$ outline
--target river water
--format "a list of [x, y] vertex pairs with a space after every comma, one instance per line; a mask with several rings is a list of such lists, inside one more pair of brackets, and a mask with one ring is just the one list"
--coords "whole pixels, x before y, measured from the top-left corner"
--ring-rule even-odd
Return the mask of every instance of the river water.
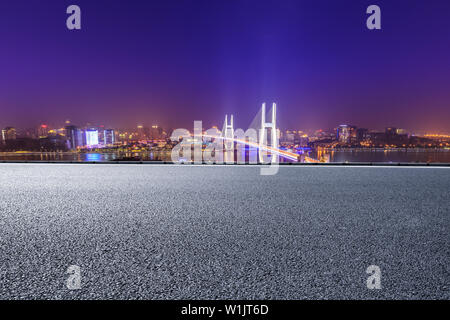
[[[387, 150], [341, 150], [311, 151], [305, 154], [316, 159], [323, 159], [327, 162], [350, 162], [362, 162], [387, 163], [392, 162], [419, 163], [450, 163], [450, 150], [446, 149], [433, 150], [429, 149]], [[16, 160], [39, 161], [72, 161], [85, 162], [90, 161], [103, 162], [123, 160], [158, 161], [171, 161], [171, 155], [170, 151], [156, 151], [154, 152], [124, 153], [78, 153], [74, 152], [52, 153], [41, 153], [37, 152], [23, 153], [0, 153], [0, 161], [5, 160], [15, 161]]]

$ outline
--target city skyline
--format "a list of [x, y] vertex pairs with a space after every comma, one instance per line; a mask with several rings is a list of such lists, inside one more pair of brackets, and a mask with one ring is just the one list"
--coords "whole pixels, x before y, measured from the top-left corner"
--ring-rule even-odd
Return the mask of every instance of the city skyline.
[[[219, 124], [223, 113], [240, 114], [236, 126], [247, 127], [262, 101], [276, 101], [280, 109], [279, 127], [305, 130], [330, 129], [344, 123], [380, 130], [394, 125], [407, 130], [433, 133], [448, 132], [450, 120], [450, 54], [448, 3], [437, 2], [432, 6], [416, 1], [413, 6], [410, 1], [376, 1], [382, 10], [383, 30], [369, 31], [365, 26], [367, 2], [357, 1], [344, 7], [334, 1], [320, 1], [315, 4], [284, 0], [282, 7], [273, 1], [194, 1], [136, 2], [131, 6], [115, 1], [76, 1], [83, 11], [83, 29], [69, 32], [65, 26], [67, 3], [59, 1], [30, 1], [9, 3], [0, 10], [0, 34], [2, 39], [0, 88], [1, 128], [12, 126], [26, 128], [43, 123], [55, 125], [65, 118], [79, 125], [102, 122], [109, 127], [134, 127], [138, 124], [151, 125], [155, 122], [166, 128], [191, 127], [194, 120], [202, 120], [206, 128]], [[421, 23], [408, 23], [419, 18]]]
[[[36, 139], [43, 138], [50, 136], [61, 136], [70, 139], [74, 139], [73, 136], [78, 134], [71, 131], [77, 131], [84, 136], [85, 141], [89, 140], [88, 135], [89, 131], [96, 131], [96, 140], [102, 134], [113, 136], [107, 141], [113, 141], [104, 145], [113, 145], [117, 140], [115, 135], [128, 134], [135, 136], [130, 140], [158, 140], [165, 139], [169, 140], [174, 128], [167, 128], [157, 125], [145, 125], [139, 124], [132, 128], [107, 126], [100, 124], [87, 123], [84, 125], [73, 124], [70, 120], [65, 120], [64, 125], [54, 126], [43, 124], [29, 128], [21, 128], [10, 126], [0, 128], [1, 136], [1, 141], [14, 140], [17, 138], [32, 138]], [[345, 136], [344, 141], [352, 137], [360, 136], [358, 140], [364, 140], [364, 135], [369, 134], [384, 134], [406, 136], [413, 136], [433, 138], [450, 138], [450, 134], [446, 132], [437, 133], [427, 132], [418, 132], [410, 131], [397, 127], [385, 127], [382, 129], [366, 128], [353, 124], [343, 124], [337, 125], [333, 128], [321, 129], [317, 129], [308, 131], [301, 128], [281, 128], [275, 123], [281, 139], [286, 135], [295, 134], [301, 137], [321, 138], [335, 136], [338, 141], [342, 139], [342, 134]], [[200, 121], [202, 128], [202, 132], [205, 134], [208, 128]], [[219, 131], [219, 126], [215, 125], [211, 127]], [[103, 143], [86, 143], [86, 145], [95, 145]], [[225, 123], [223, 129], [226, 133]], [[230, 119], [234, 119], [233, 114]], [[158, 136], [158, 138], [152, 137], [150, 136]], [[192, 133], [192, 130], [186, 129]], [[226, 120], [228, 115], [225, 115]]]
[[[260, 117], [251, 128], [245, 132], [239, 128], [235, 128], [233, 115], [226, 115], [222, 132], [217, 127], [208, 130], [199, 122], [195, 122], [193, 131], [179, 128], [171, 133], [156, 125], [150, 127], [139, 125], [130, 130], [124, 130], [95, 125], [80, 127], [65, 121], [65, 126], [61, 128], [53, 128], [47, 125], [42, 125], [34, 129], [23, 131], [10, 126], [1, 130], [0, 158], [8, 160], [30, 160], [35, 159], [48, 160], [93, 161], [167, 161], [169, 156], [173, 163], [188, 161], [184, 156], [185, 149], [191, 151], [193, 141], [202, 141], [201, 147], [194, 161], [199, 161], [199, 154], [203, 154], [208, 159], [211, 148], [215, 150], [214, 155], [222, 148], [227, 162], [250, 163], [258, 156], [260, 163], [264, 162], [262, 150], [270, 150], [286, 161], [306, 163], [323, 163], [341, 161], [382, 161], [435, 162], [448, 162], [450, 146], [450, 135], [420, 135], [412, 134], [401, 128], [388, 127], [381, 131], [358, 127], [354, 125], [340, 125], [332, 130], [317, 130], [312, 135], [299, 130], [284, 130], [277, 127], [276, 120], [276, 104], [272, 105], [268, 119], [261, 116], [267, 112], [263, 103]], [[360, 151], [344, 159], [332, 152], [339, 149]], [[381, 150], [385, 152], [391, 150], [398, 150], [402, 153], [381, 157], [376, 153]], [[270, 133], [270, 146], [264, 142], [263, 132]], [[179, 142], [186, 139], [188, 146]], [[181, 158], [179, 152], [180, 148], [184, 149]]]
[[[143, 129], [160, 128], [169, 134], [177, 128], [160, 125], [158, 121], [146, 121], [144, 120], [128, 126], [122, 125], [105, 125], [104, 122], [98, 121], [94, 122], [74, 123], [69, 118], [52, 123], [48, 122], [40, 123], [35, 122], [34, 124], [26, 127], [20, 127], [10, 123], [7, 125], [0, 126], [0, 130], [7, 128], [13, 128], [18, 131], [18, 135], [22, 135], [28, 131], [33, 131], [37, 134], [40, 129], [44, 128], [48, 130], [60, 130], [65, 128], [68, 126], [74, 126], [81, 129], [97, 128], [101, 130], [106, 130], [111, 129], [123, 131], [130, 130], [128, 131]], [[429, 130], [409, 129], [394, 125], [395, 126], [368, 127], [352, 122], [346, 123], [335, 123], [335, 125], [331, 127], [313, 128], [308, 129], [305, 127], [295, 126], [287, 127], [277, 123], [278, 129], [285, 131], [299, 131], [309, 134], [320, 132], [335, 132], [340, 126], [349, 126], [357, 128], [363, 128], [373, 132], [384, 132], [386, 129], [391, 128], [400, 129], [406, 133], [412, 135], [450, 135], [450, 130]], [[188, 130], [192, 127], [194, 121], [202, 121], [202, 124], [205, 130], [209, 128], [220, 128], [222, 124], [220, 120], [214, 121], [209, 121], [212, 125], [206, 124], [200, 119], [192, 119], [184, 128]]]

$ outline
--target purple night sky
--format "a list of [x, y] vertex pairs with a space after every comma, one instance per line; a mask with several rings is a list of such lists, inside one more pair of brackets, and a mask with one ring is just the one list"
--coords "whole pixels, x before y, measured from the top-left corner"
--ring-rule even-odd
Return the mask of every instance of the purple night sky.
[[[234, 113], [237, 127], [246, 128], [258, 111], [261, 102], [277, 101], [279, 126], [283, 128], [304, 129], [332, 128], [342, 123], [377, 129], [394, 126], [411, 130], [450, 131], [450, 0], [376, 0], [372, 1], [354, 0], [273, 0], [157, 0], [107, 0], [3, 0], [0, 4], [0, 126], [32, 127], [42, 123], [61, 125], [67, 119], [80, 126], [88, 122], [115, 127], [158, 124], [163, 126], [192, 128], [193, 120], [203, 120], [205, 127], [222, 124], [225, 113]], [[69, 31], [66, 27], [66, 8], [72, 4], [80, 5], [82, 12], [82, 31]], [[372, 4], [380, 5], [382, 14], [382, 30], [369, 31], [366, 27], [366, 8]]]

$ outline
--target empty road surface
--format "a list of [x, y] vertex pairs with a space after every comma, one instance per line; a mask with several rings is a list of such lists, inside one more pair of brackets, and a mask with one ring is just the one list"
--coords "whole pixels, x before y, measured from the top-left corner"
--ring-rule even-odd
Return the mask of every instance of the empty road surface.
[[[283, 166], [275, 176], [260, 176], [258, 166], [198, 166], [106, 164], [0, 164], [0, 299], [294, 299], [450, 299], [450, 168], [370, 167], [325, 167]], [[371, 265], [377, 265], [381, 271], [381, 289], [368, 290], [366, 268]], [[80, 266], [80, 290], [67, 289], [67, 268], [72, 265]]]

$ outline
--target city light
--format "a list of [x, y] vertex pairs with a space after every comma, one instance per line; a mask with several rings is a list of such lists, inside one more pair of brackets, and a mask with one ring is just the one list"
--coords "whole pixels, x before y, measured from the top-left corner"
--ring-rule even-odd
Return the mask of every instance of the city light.
[[98, 135], [98, 131], [96, 130], [92, 130], [88, 129], [87, 131], [86, 129], [86, 145], [89, 147], [95, 146], [99, 144]]

